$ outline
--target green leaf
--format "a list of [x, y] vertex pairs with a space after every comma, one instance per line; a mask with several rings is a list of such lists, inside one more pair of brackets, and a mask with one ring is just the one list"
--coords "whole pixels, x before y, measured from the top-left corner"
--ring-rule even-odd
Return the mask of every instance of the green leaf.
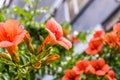
[[78, 32], [80, 33], [76, 36], [79, 40], [80, 38], [80, 41], [84, 42], [85, 41], [87, 36], [87, 32]]
[[3, 76], [4, 80], [10, 80], [10, 75], [9, 77], [8, 73], [4, 73]]
[[14, 66], [9, 66], [9, 71], [10, 73], [14, 73], [15, 69]]
[[67, 29], [71, 30], [71, 26], [70, 23], [67, 22], [63, 22], [61, 25], [63, 29]]
[[0, 63], [0, 72], [1, 72], [5, 69], [5, 65]]
[[80, 74], [80, 78], [84, 80], [86, 80], [86, 75], [84, 74]]
[[27, 80], [30, 80], [30, 76], [29, 72], [27, 72], [26, 77]]
[[53, 47], [51, 50], [51, 53], [59, 53], [59, 49], [57, 47]]

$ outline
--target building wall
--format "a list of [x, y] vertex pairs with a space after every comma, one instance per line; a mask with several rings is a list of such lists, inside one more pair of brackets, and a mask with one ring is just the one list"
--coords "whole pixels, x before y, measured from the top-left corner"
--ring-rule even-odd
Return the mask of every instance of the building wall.
[[120, 4], [114, 0], [93, 0], [93, 1], [85, 11], [79, 16], [78, 17], [73, 24], [73, 29], [78, 30], [87, 30], [91, 29], [97, 25], [97, 24], [101, 24], [108, 18], [111, 13], [112, 15], [112, 11], [113, 13], [117, 7], [118, 8]]
[[[58, 1], [54, 0], [43, 0], [39, 1], [37, 8], [43, 7], [45, 6], [49, 6], [49, 11], [55, 14], [54, 15], [54, 16], [56, 20], [60, 23], [65, 22], [63, 21], [67, 21], [71, 23], [73, 29], [78, 31], [89, 30], [95, 27], [96, 25], [105, 23], [106, 20], [110, 17], [111, 17], [111, 15], [117, 8], [118, 10], [120, 6], [120, 2], [116, 0], [56, 0]], [[35, 20], [39, 21], [43, 21], [51, 16], [48, 11], [48, 13], [43, 13], [39, 16], [35, 17]], [[13, 4], [20, 5], [18, 6], [24, 7], [25, 5], [24, 1], [22, 0], [13, 0]], [[75, 14], [74, 14], [72, 19], [71, 20], [70, 9], [73, 8], [73, 10]], [[74, 6], [70, 5], [71, 6], [68, 6], [68, 2], [71, 2], [69, 1], [74, 1], [70, 4], [73, 4], [74, 2]], [[80, 4], [76, 4], [77, 1], [80, 1]], [[90, 4], [86, 4], [85, 1], [89, 1], [88, 3]], [[80, 8], [80, 9], [77, 8], [76, 5], [81, 7]], [[67, 6], [66, 4], [67, 2]], [[61, 4], [58, 4], [59, 3]], [[119, 17], [119, 14], [118, 15]]]

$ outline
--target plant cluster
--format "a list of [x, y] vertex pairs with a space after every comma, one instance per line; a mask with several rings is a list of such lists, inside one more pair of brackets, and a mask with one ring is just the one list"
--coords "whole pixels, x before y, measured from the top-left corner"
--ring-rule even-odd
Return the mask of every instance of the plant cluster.
[[[4, 64], [6, 65], [4, 66], [8, 66], [8, 69], [12, 68], [12, 70], [8, 70], [4, 69], [0, 72], [5, 73], [8, 75], [11, 75], [12, 73], [12, 76], [9, 76], [8, 80], [9, 79], [20, 80], [27, 79], [25, 80], [30, 80], [30, 72], [35, 69], [39, 69], [44, 66], [49, 64], [57, 60], [60, 56], [56, 53], [52, 53], [51, 50], [54, 45], [58, 44], [62, 46], [66, 49], [69, 50], [72, 46], [71, 42], [70, 41], [63, 37], [63, 32], [61, 26], [52, 18], [46, 22], [46, 28], [45, 28], [48, 33], [47, 37], [43, 40], [42, 44], [40, 45], [36, 48], [33, 46], [31, 38], [29, 32], [23, 28], [23, 24], [22, 26], [18, 21], [14, 20], [9, 20], [0, 23], [0, 48], [1, 48], [5, 51], [0, 52], [0, 62]], [[23, 49], [21, 49], [18, 45], [23, 42], [25, 42], [21, 45]], [[26, 43], [27, 51], [24, 50], [23, 45], [24, 47]], [[11, 71], [13, 72], [10, 72]], [[4, 80], [4, 77], [3, 78]]]
[[104, 30], [99, 30], [94, 33], [93, 36], [88, 43], [88, 46], [85, 51], [81, 56], [83, 56], [84, 57], [79, 59], [81, 60], [77, 62], [75, 66], [71, 69], [66, 70], [65, 73], [64, 78], [63, 76], [62, 80], [94, 80], [92, 79], [97, 80], [119, 80], [120, 78], [120, 73], [119, 75], [120, 69], [120, 24], [119, 22], [114, 25], [113, 26], [113, 31], [112, 31], [105, 33]]

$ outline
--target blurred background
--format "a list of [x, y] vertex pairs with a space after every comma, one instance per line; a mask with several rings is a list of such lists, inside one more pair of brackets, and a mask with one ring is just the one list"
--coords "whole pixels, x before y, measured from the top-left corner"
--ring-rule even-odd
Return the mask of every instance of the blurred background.
[[[36, 1], [38, 3], [37, 8], [44, 7], [44, 6], [48, 6], [49, 8], [49, 13], [43, 13], [39, 16], [35, 17], [35, 20], [39, 21], [43, 21], [47, 19], [47, 18], [51, 16], [53, 17], [60, 23], [65, 22], [63, 21], [68, 21], [72, 25], [72, 29], [79, 31], [86, 30], [84, 31], [92, 29], [98, 25], [99, 25], [104, 29], [107, 31], [111, 29], [110, 25], [111, 26], [119, 20], [118, 17], [119, 15], [120, 17], [120, 1], [118, 0], [37, 0], [33, 0]], [[23, 8], [25, 8], [26, 4], [25, 4], [24, 0], [1, 0], [0, 5], [1, 8], [3, 5], [7, 5], [10, 9], [11, 5], [17, 5]], [[50, 13], [52, 14], [49, 14]]]

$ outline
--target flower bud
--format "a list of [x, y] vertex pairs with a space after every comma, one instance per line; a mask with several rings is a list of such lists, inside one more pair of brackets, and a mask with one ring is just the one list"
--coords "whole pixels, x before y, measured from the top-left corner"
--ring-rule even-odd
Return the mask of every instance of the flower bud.
[[27, 67], [29, 71], [33, 70], [35, 67], [35, 69], [39, 69], [41, 66], [42, 65], [40, 61], [39, 61], [35, 63], [30, 66]]
[[45, 43], [43, 42], [37, 49], [37, 54], [40, 54], [45, 47]]
[[20, 61], [20, 59], [18, 53], [15, 53], [11, 54], [12, 59], [17, 63], [21, 62]]
[[0, 55], [0, 57], [2, 57], [8, 60], [12, 60], [10, 55], [3, 52], [1, 52]]
[[31, 40], [29, 32], [27, 32], [24, 38], [24, 41], [27, 43], [25, 44], [29, 44], [31, 41]]
[[27, 32], [25, 36], [24, 40], [28, 48], [31, 53], [34, 53], [34, 48], [32, 44], [29, 32]]
[[43, 36], [39, 35], [39, 39], [42, 43], [44, 40]]
[[34, 53], [34, 48], [32, 44], [30, 43], [31, 44], [27, 45], [28, 48], [31, 53]]
[[41, 62], [39, 61], [32, 65], [34, 68], [39, 69], [41, 66]]
[[[53, 44], [51, 42], [47, 43], [47, 44], [43, 42], [38, 48], [37, 50], [37, 54], [41, 54], [41, 52], [49, 49], [49, 47]], [[47, 52], [48, 52], [48, 51], [47, 50]], [[42, 53], [42, 55], [43, 55], [43, 54]]]
[[59, 59], [61, 57], [57, 54], [54, 54], [48, 57], [47, 58], [44, 62], [43, 64], [45, 65], [49, 65], [48, 64], [53, 62]]

